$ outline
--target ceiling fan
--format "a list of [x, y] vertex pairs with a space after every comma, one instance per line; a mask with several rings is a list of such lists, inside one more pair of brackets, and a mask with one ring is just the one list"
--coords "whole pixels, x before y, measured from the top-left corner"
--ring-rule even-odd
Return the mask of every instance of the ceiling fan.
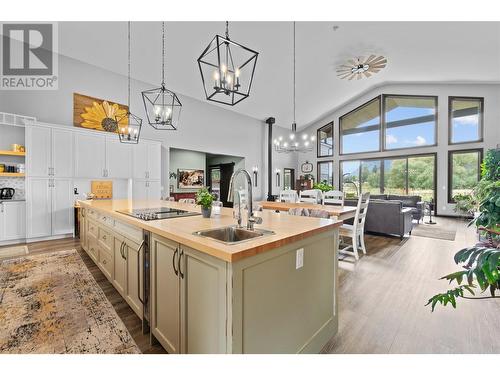
[[377, 73], [387, 65], [387, 59], [383, 56], [377, 56], [372, 54], [367, 58], [363, 57], [359, 57], [347, 60], [347, 63], [337, 66], [337, 76], [341, 79], [345, 79], [352, 80], [355, 78], [360, 79], [364, 77], [369, 78], [373, 74]]

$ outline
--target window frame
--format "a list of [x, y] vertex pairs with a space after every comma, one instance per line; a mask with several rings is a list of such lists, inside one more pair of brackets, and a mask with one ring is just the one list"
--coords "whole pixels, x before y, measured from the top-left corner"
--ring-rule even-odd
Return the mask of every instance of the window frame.
[[472, 149], [468, 149], [448, 150], [448, 175], [447, 192], [448, 204], [453, 204], [457, 203], [453, 199], [452, 194], [453, 188], [452, 184], [453, 168], [453, 154], [463, 154], [476, 152], [479, 154], [478, 163], [478, 182], [481, 178], [481, 166], [483, 159], [483, 152], [484, 152], [483, 148], [474, 148]]
[[[437, 165], [438, 167], [437, 160], [438, 157], [437, 152], [427, 152], [423, 153], [419, 153], [406, 155], [399, 155], [379, 157], [375, 157], [355, 159], [344, 159], [339, 161], [339, 190], [343, 191], [343, 162], [352, 162], [356, 161], [361, 163], [360, 164], [359, 170], [361, 174], [361, 165], [363, 161], [381, 160], [381, 177], [380, 186], [383, 191], [385, 187], [384, 179], [385, 173], [384, 161], [394, 159], [406, 159], [407, 167], [407, 176], [408, 174], [408, 159], [418, 157], [422, 157], [431, 156], [434, 158], [433, 185], [434, 195], [433, 197], [435, 210], [436, 215], [437, 213]], [[407, 177], [406, 180], [406, 191], [410, 190], [409, 189], [409, 182]], [[358, 175], [358, 179], [360, 183], [359, 189], [361, 190], [361, 179]], [[382, 195], [389, 195], [385, 193], [379, 193]]]
[[[474, 143], [480, 143], [484, 141], [484, 97], [455, 96], [448, 96], [448, 145], [460, 145]], [[452, 142], [452, 124], [453, 120], [452, 113], [452, 104], [453, 100], [463, 100], [467, 101], [468, 100], [473, 101], [477, 100], [480, 102], [481, 110], [479, 115], [480, 127], [479, 131], [480, 137], [478, 140], [471, 141], [457, 142]]]
[[[434, 95], [425, 95], [403, 94], [381, 94], [381, 145], [382, 151], [395, 151], [412, 150], [424, 148], [429, 147], [436, 147], [438, 144], [439, 111], [439, 103], [438, 96]], [[434, 99], [435, 107], [435, 116], [434, 139], [434, 143], [425, 145], [408, 147], [396, 148], [392, 148], [388, 149], [386, 146], [386, 122], [385, 101], [387, 97], [416, 98], [421, 98]]]
[[[381, 140], [382, 134], [382, 95], [379, 95], [362, 104], [348, 112], [339, 117], [338, 121], [339, 133], [339, 156], [356, 155], [363, 154], [367, 154], [375, 152], [382, 152], [382, 138]], [[379, 115], [380, 119], [379, 126], [379, 148], [376, 150], [364, 151], [349, 153], [344, 153], [343, 147], [342, 136], [343, 138], [342, 129], [342, 118], [351, 114], [370, 104], [376, 100], [380, 100], [379, 105]]]
[[[317, 158], [320, 159], [329, 157], [333, 157], [334, 153], [334, 141], [335, 143], [334, 136], [334, 121], [332, 121], [317, 129], [316, 140], [317, 140], [316, 144]], [[332, 145], [331, 154], [329, 155], [320, 155], [320, 147], [321, 149], [320, 137], [319, 135], [322, 130], [323, 129], [328, 127], [330, 127], [332, 136]]]
[[334, 161], [332, 160], [323, 160], [321, 161], [317, 161], [317, 171], [316, 175], [317, 179], [317, 183], [321, 183], [322, 181], [320, 178], [321, 171], [320, 168], [320, 164], [324, 164], [331, 163], [331, 168], [332, 172], [331, 177], [331, 185], [334, 186]]

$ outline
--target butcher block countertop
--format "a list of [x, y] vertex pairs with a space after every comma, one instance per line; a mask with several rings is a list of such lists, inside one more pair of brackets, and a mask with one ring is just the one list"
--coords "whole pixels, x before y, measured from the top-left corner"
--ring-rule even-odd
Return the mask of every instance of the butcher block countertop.
[[[83, 208], [91, 208], [116, 219], [151, 232], [228, 262], [232, 262], [287, 245], [313, 235], [333, 229], [342, 225], [342, 221], [336, 220], [293, 216], [283, 213], [278, 213], [268, 210], [256, 212], [254, 216], [262, 216], [263, 223], [254, 227], [274, 231], [275, 234], [254, 239], [242, 243], [229, 245], [204, 237], [192, 234], [197, 231], [235, 225], [236, 221], [232, 216], [232, 209], [223, 207], [220, 215], [214, 215], [209, 219], [203, 218], [201, 215], [159, 220], [147, 221], [140, 220], [115, 211], [121, 210], [146, 208], [169, 207], [195, 212], [201, 212], [200, 207], [196, 205], [158, 200], [139, 201], [135, 200], [84, 200], [79, 202]], [[246, 223], [246, 210], [242, 212], [244, 226]]]

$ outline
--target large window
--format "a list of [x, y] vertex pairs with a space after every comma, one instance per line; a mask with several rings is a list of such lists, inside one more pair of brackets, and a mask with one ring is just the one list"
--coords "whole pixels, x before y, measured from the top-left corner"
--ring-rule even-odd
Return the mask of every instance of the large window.
[[317, 130], [317, 157], [322, 157], [333, 156], [333, 122], [331, 122]]
[[341, 117], [340, 118], [340, 136], [341, 154], [348, 154], [364, 152], [380, 151], [380, 96]]
[[435, 199], [435, 154], [430, 155], [418, 155], [406, 157], [375, 159], [371, 159], [352, 161], [341, 161], [341, 185], [346, 197], [356, 197], [359, 193], [368, 192], [375, 194], [410, 195], [417, 195], [421, 196], [423, 200]]
[[384, 119], [384, 149], [388, 150], [406, 148], [436, 145], [436, 140], [437, 102], [437, 97], [418, 96], [383, 95]]
[[452, 144], [458, 143], [477, 142], [482, 141], [483, 127], [483, 110], [484, 102], [483, 98], [453, 97], [449, 97], [449, 143]]
[[480, 166], [482, 158], [482, 150], [478, 149], [474, 150], [469, 150], [449, 151], [449, 168], [448, 191], [448, 199], [449, 203], [454, 203], [453, 197], [454, 197], [458, 194], [466, 194], [471, 193], [472, 189], [476, 186], [480, 178]]
[[322, 182], [326, 181], [328, 184], [333, 185], [333, 162], [331, 161], [324, 161], [322, 162], [318, 162], [317, 165], [317, 176], [318, 182]]

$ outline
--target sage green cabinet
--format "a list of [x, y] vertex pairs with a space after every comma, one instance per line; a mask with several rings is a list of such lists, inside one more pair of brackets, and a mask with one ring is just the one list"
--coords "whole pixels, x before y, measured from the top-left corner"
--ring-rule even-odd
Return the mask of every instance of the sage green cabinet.
[[177, 354], [181, 353], [180, 306], [180, 278], [178, 268], [178, 263], [179, 247], [177, 243], [168, 240], [157, 236], [153, 236], [150, 255], [151, 259], [151, 329], [153, 334], [167, 351], [169, 354]]
[[169, 353], [226, 353], [227, 327], [227, 315], [226, 311], [227, 295], [226, 287], [227, 283], [227, 274], [225, 262], [169, 240], [154, 235], [152, 240], [151, 259], [151, 281], [152, 305], [151, 327], [153, 334]]

